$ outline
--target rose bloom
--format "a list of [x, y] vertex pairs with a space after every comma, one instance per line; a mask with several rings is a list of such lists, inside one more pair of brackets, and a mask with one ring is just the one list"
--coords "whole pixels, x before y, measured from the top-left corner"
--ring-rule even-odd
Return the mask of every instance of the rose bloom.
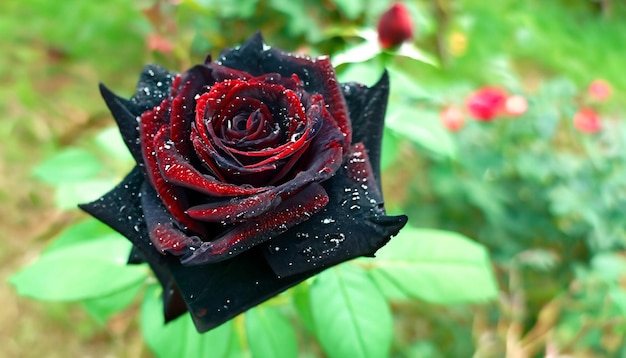
[[379, 159], [384, 117], [389, 86], [386, 74], [371, 88], [355, 83], [339, 84], [328, 57], [313, 58], [290, 54], [266, 45], [258, 33], [237, 49], [223, 51], [215, 62], [210, 58], [181, 74], [172, 73], [158, 66], [147, 66], [141, 74], [135, 95], [128, 99], [120, 98], [101, 85], [101, 92], [137, 165], [120, 185], [98, 200], [80, 207], [125, 235], [134, 245], [130, 262], [148, 262], [162, 285], [166, 322], [189, 310], [199, 331], [206, 331], [328, 267], [359, 256], [373, 256], [406, 222], [406, 216], [386, 216], [379, 181]]
[[586, 133], [595, 133], [601, 130], [601, 122], [599, 117], [596, 112], [589, 108], [585, 108], [578, 111], [574, 116], [573, 123], [575, 128], [580, 131]]
[[377, 28], [379, 41], [383, 49], [388, 49], [396, 47], [409, 40], [413, 37], [413, 28], [411, 16], [407, 8], [401, 3], [396, 3], [384, 13], [380, 17]]
[[464, 115], [461, 109], [455, 106], [450, 105], [443, 109], [440, 113], [439, 117], [442, 124], [445, 128], [451, 131], [457, 131], [463, 127], [465, 123]]
[[466, 100], [466, 107], [469, 114], [471, 116], [478, 120], [485, 121], [493, 120], [497, 116], [503, 114], [507, 97], [507, 93], [503, 89], [496, 87], [484, 87], [470, 94]]
[[519, 116], [525, 114], [528, 109], [528, 103], [525, 97], [518, 95], [514, 95], [507, 98], [505, 102], [505, 113], [510, 116]]
[[600, 79], [596, 79], [589, 85], [588, 92], [591, 97], [599, 101], [603, 101], [607, 99], [611, 96], [612, 90], [611, 85], [607, 81]]

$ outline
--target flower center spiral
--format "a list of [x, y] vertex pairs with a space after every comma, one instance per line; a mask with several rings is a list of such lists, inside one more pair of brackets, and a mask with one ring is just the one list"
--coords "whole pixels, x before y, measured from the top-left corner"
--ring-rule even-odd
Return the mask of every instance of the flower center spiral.
[[196, 155], [204, 165], [209, 174], [225, 182], [258, 186], [279, 183], [296, 175], [294, 165], [308, 146], [321, 124], [321, 118], [313, 118], [305, 112], [305, 105], [309, 96], [300, 86], [297, 77], [284, 79], [277, 75], [273, 75], [245, 80], [228, 80], [215, 84], [209, 91], [198, 98], [196, 104], [196, 117], [192, 129], [192, 140]]

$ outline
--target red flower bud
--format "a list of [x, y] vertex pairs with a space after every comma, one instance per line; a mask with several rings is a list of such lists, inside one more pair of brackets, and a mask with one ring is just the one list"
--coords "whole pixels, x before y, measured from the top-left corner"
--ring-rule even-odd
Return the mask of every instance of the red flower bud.
[[596, 112], [589, 108], [585, 108], [580, 110], [574, 115], [574, 119], [573, 123], [575, 128], [580, 131], [586, 133], [593, 133], [597, 132], [601, 130], [601, 122], [599, 117]]
[[447, 129], [451, 131], [457, 131], [463, 127], [465, 123], [464, 115], [461, 109], [455, 106], [450, 105], [443, 109], [440, 114], [440, 120], [443, 126]]
[[502, 114], [505, 109], [505, 105], [507, 98], [507, 93], [502, 89], [495, 87], [484, 87], [469, 95], [466, 101], [466, 106], [470, 116], [482, 121], [489, 121], [498, 115]]
[[589, 85], [588, 92], [591, 97], [599, 101], [603, 101], [609, 98], [611, 94], [612, 90], [611, 85], [607, 81], [600, 79], [596, 79]]
[[396, 47], [413, 37], [412, 20], [410, 14], [405, 6], [400, 3], [396, 3], [381, 16], [378, 25], [378, 35], [380, 44], [383, 49], [387, 49]]

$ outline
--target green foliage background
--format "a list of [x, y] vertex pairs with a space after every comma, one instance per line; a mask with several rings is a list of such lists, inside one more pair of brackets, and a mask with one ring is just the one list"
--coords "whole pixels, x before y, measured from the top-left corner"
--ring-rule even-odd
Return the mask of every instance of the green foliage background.
[[[0, 138], [0, 188], [2, 235], [0, 242], [0, 280], [13, 284], [0, 286], [0, 316], [8, 323], [0, 327], [0, 355], [33, 357], [102, 356], [385, 357], [534, 357], [551, 353], [582, 357], [626, 356], [625, 228], [626, 194], [626, 133], [623, 115], [626, 79], [622, 74], [626, 41], [626, 7], [617, 1], [564, 0], [547, 1], [404, 0], [414, 19], [415, 39], [397, 51], [380, 51], [374, 32], [377, 19], [392, 2], [375, 0], [246, 0], [227, 2], [216, 0], [68, 2], [6, 0], [0, 3]], [[132, 165], [96, 87], [99, 80], [122, 95], [130, 96], [142, 66], [153, 61], [179, 72], [226, 47], [242, 42], [259, 28], [269, 44], [296, 52], [331, 55], [340, 79], [374, 84], [386, 67], [393, 82], [382, 157], [384, 191], [389, 211], [409, 214], [410, 225], [372, 260], [359, 260], [331, 269], [205, 335], [198, 335], [187, 317], [162, 327], [157, 285], [145, 266], [125, 266], [129, 242], [74, 209], [76, 203], [92, 200], [115, 185]], [[502, 117], [486, 124], [469, 120], [459, 132], [449, 132], [439, 123], [439, 113], [445, 105], [462, 106], [468, 93], [483, 85], [497, 85], [529, 99], [529, 110], [521, 117]], [[592, 135], [579, 133], [572, 125], [573, 114], [581, 107], [592, 107], [602, 117], [603, 131]], [[609, 101], [594, 101], [586, 92], [588, 84], [599, 77], [609, 81], [614, 91]]]

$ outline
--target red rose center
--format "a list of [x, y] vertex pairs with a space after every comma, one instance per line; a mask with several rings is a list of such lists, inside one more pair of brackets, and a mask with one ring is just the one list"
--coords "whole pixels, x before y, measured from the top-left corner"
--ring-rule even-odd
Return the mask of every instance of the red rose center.
[[192, 129], [192, 141], [196, 154], [210, 173], [224, 182], [257, 186], [275, 184], [290, 178], [293, 165], [307, 147], [316, 128], [317, 119], [307, 115], [303, 102], [309, 96], [300, 88], [297, 77], [283, 80], [280, 76], [268, 76], [245, 80], [228, 80], [215, 84], [210, 91], [198, 97], [196, 103], [196, 117]]

